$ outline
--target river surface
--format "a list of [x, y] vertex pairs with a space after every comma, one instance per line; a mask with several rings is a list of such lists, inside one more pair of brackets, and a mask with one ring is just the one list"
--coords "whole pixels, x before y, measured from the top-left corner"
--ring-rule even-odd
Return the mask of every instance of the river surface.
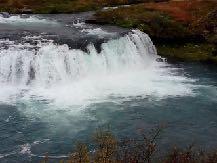
[[158, 62], [155, 60], [159, 57], [150, 37], [138, 30], [128, 30], [111, 26], [103, 26], [84, 24], [85, 19], [89, 17], [91, 13], [73, 15], [31, 15], [28, 19], [17, 15], [6, 18], [0, 17], [0, 163], [33, 162], [39, 162], [47, 151], [50, 158], [56, 161], [67, 156], [77, 141], [90, 142], [91, 134], [99, 127], [110, 127], [116, 136], [120, 138], [127, 137], [137, 137], [142, 130], [147, 132], [161, 124], [166, 126], [159, 140], [159, 146], [161, 150], [168, 149], [176, 144], [183, 147], [193, 143], [202, 148], [211, 149], [217, 146], [217, 76], [216, 67], [199, 64]]

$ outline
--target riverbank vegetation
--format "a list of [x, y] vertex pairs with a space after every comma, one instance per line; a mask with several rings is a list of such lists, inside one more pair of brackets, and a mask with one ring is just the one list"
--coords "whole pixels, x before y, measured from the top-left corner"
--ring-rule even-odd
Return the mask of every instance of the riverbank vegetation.
[[[162, 130], [162, 127], [152, 131], [149, 135], [141, 134], [142, 135], [140, 139], [130, 139], [126, 138], [119, 141], [109, 130], [98, 130], [93, 136], [92, 140], [93, 144], [77, 143], [74, 152], [72, 152], [66, 160], [59, 160], [60, 163], [154, 163], [152, 162], [159, 163], [217, 163], [217, 152], [205, 152], [201, 150], [196, 150], [193, 145], [191, 145], [184, 149], [180, 149], [175, 147], [168, 151], [161, 151], [158, 147], [158, 140]], [[52, 161], [47, 154], [42, 162], [43, 163], [48, 163]], [[164, 154], [160, 156], [159, 153], [163, 152]], [[92, 149], [89, 147], [92, 146]]]
[[0, 11], [6, 11], [12, 13], [20, 13], [23, 8], [27, 8], [32, 10], [33, 13], [47, 14], [58, 13], [70, 13], [86, 11], [95, 10], [102, 8], [104, 6], [112, 6], [128, 4], [131, 2], [137, 3], [142, 1], [140, 0], [138, 1], [134, 0], [128, 1], [130, 0], [60, 0], [10, 0], [0, 0]]
[[113, 9], [102, 11], [97, 12], [94, 19], [95, 23], [104, 24], [114, 24], [122, 27], [129, 28], [137, 28], [144, 32], [149, 34], [152, 39], [157, 47], [158, 53], [162, 56], [188, 61], [192, 61], [207, 62], [217, 63], [217, 6], [217, 1], [209, 0], [194, 0], [190, 1], [184, 0], [179, 1], [174, 1], [154, 3], [143, 3], [134, 5], [127, 7], [121, 7], [117, 9]]

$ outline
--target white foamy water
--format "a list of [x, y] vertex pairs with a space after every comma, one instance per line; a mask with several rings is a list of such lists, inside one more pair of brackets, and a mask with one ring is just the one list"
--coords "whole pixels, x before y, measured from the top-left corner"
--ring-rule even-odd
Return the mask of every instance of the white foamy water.
[[114, 10], [120, 8], [127, 8], [131, 6], [132, 5], [119, 5], [121, 6], [113, 7], [103, 7], [103, 9], [101, 10], [105, 11], [110, 10]]
[[86, 35], [94, 35], [102, 37], [102, 38], [106, 36], [113, 36], [117, 33], [112, 32], [114, 33], [110, 32], [108, 32], [103, 30], [100, 28], [96, 28], [92, 29], [91, 28], [87, 29], [84, 29], [80, 32], [84, 32], [88, 34]]
[[193, 83], [194, 81], [183, 76], [178, 75], [173, 70], [169, 68], [167, 63], [162, 63], [156, 62], [157, 55], [156, 50], [149, 37], [145, 34], [135, 29], [132, 33], [118, 39], [112, 40], [102, 44], [102, 50], [99, 54], [93, 45], [89, 45], [87, 53], [80, 50], [71, 49], [66, 45], [58, 45], [48, 41], [43, 43], [39, 42], [37, 45], [21, 44], [16, 45], [12, 42], [8, 40], [0, 40], [0, 46], [6, 44], [9, 48], [2, 48], [0, 52], [0, 83], [1, 87], [0, 96], [1, 103], [15, 103], [21, 101], [26, 101], [37, 100], [35, 101], [47, 100], [51, 105], [55, 105], [64, 108], [64, 106], [85, 106], [90, 104], [109, 100], [111, 97], [112, 99], [119, 98], [124, 99], [150, 96], [161, 99], [171, 96], [179, 96], [194, 95], [193, 90], [194, 88]]
[[22, 16], [20, 15], [14, 15], [12, 16], [8, 17], [10, 18], [5, 18], [1, 16], [0, 17], [0, 23], [7, 24], [28, 24], [33, 23], [48, 24], [57, 24], [57, 22], [55, 21], [53, 21], [45, 19], [40, 18], [36, 16], [31, 16], [26, 18], [22, 18]]
[[85, 22], [84, 22], [81, 20], [77, 19], [73, 24], [73, 26], [77, 27], [81, 27], [81, 28], [85, 26]]

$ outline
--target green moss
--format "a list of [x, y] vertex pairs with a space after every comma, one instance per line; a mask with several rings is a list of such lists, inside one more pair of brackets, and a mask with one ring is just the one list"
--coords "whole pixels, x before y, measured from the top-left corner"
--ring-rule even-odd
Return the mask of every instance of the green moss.
[[185, 61], [189, 61], [206, 62], [212, 62], [217, 64], [217, 56], [216, 56], [213, 54], [215, 50], [214, 45], [208, 44], [201, 44], [197, 45], [193, 44], [187, 44], [183, 45], [157, 45], [158, 53], [160, 55], [169, 58], [173, 58]]

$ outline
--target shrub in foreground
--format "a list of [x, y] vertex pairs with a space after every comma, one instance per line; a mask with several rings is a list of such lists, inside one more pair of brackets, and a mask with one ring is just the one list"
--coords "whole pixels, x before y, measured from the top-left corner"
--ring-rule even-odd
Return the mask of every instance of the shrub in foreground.
[[[82, 143], [77, 143], [75, 150], [69, 155], [68, 159], [64, 160], [60, 160], [60, 163], [217, 163], [217, 152], [208, 152], [198, 151], [193, 148], [194, 146], [192, 145], [185, 149], [172, 148], [174, 149], [165, 152], [166, 154], [162, 157], [160, 157], [155, 154], [157, 150], [157, 141], [162, 130], [162, 127], [152, 131], [149, 135], [142, 134], [142, 139], [130, 139], [126, 138], [122, 140], [118, 140], [109, 130], [99, 130], [93, 135], [92, 144], [93, 148], [91, 149], [88, 148], [89, 145]], [[42, 163], [49, 163], [49, 158], [50, 157], [46, 156]]]

